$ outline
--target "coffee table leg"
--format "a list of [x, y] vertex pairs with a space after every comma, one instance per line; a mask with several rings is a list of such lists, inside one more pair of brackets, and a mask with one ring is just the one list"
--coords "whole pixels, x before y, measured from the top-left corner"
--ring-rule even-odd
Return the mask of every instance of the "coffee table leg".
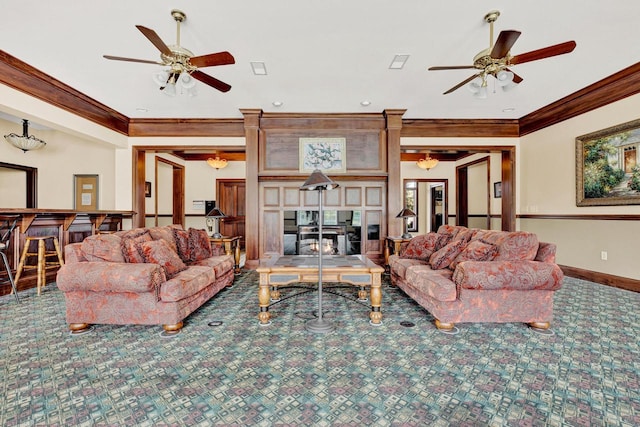
[[364, 286], [360, 286], [358, 292], [358, 300], [361, 301], [366, 301], [367, 299], [367, 294], [366, 287]]
[[[267, 282], [266, 278], [267, 277], [263, 278], [261, 273], [259, 288], [258, 296], [259, 302], [259, 319], [260, 325], [269, 325], [271, 315], [269, 311], [270, 297], [270, 287]], [[266, 276], [266, 274], [263, 275]]]
[[382, 292], [381, 287], [380, 276], [374, 276], [370, 291], [371, 308], [370, 317], [370, 323], [375, 326], [381, 325], [382, 315], [381, 310], [381, 306]]

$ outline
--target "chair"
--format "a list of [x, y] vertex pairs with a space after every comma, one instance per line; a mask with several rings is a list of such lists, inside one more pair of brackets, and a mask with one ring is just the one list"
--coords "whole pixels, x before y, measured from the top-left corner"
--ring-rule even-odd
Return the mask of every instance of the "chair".
[[[42, 287], [46, 286], [46, 272], [47, 268], [58, 267], [64, 264], [57, 237], [53, 236], [25, 236], [24, 248], [16, 271], [15, 280], [17, 284], [24, 270], [37, 269], [37, 295], [40, 295]], [[35, 265], [26, 265], [25, 262], [28, 257], [37, 257], [37, 261]], [[32, 241], [37, 241], [37, 252], [29, 252]], [[53, 243], [54, 250], [46, 250], [46, 240], [51, 240]], [[46, 261], [51, 257], [57, 257], [56, 261]]]
[[13, 230], [15, 229], [18, 219], [17, 217], [10, 219], [0, 219], [0, 255], [4, 264], [4, 267], [7, 272], [8, 278], [17, 302], [20, 303], [19, 297], [17, 291], [16, 284], [13, 277], [6, 253], [9, 247]]

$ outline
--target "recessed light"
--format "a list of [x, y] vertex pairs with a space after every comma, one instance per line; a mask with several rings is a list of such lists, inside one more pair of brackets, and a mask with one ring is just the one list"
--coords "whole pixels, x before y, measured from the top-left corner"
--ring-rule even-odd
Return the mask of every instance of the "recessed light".
[[512, 112], [516, 110], [516, 109], [512, 107], [507, 107], [509, 108], [505, 108], [501, 111], [506, 112]]
[[272, 104], [274, 107], [281, 107], [283, 104], [283, 102], [281, 101], [273, 101]]
[[267, 75], [267, 72], [266, 67], [264, 62], [250, 62], [254, 75]]
[[367, 100], [364, 100], [360, 102], [361, 106], [365, 106], [364, 107], [371, 105], [371, 102]]
[[395, 55], [389, 67], [389, 69], [402, 69], [405, 64], [407, 61], [410, 55], [406, 54], [398, 54], [396, 55]]
[[148, 109], [147, 108], [139, 107], [135, 109], [137, 110], [135, 111], [142, 112], [148, 112]]

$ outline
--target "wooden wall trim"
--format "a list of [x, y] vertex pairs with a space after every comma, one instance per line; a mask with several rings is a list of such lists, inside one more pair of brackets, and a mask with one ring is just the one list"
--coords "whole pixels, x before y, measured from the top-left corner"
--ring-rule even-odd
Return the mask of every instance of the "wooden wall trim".
[[520, 119], [520, 136], [526, 135], [604, 106], [640, 92], [640, 63], [637, 63], [616, 73], [529, 114]]
[[122, 134], [127, 134], [129, 119], [123, 115], [52, 77], [1, 50], [0, 51], [0, 82], [8, 86], [55, 106]]
[[506, 120], [496, 119], [403, 119], [401, 133], [401, 137], [520, 137], [519, 122], [517, 119]]
[[170, 137], [174, 136], [187, 137], [245, 137], [244, 122], [243, 118], [231, 119], [140, 119], [131, 118], [129, 122], [128, 134], [132, 137], [159, 137], [163, 136]]
[[605, 220], [607, 221], [611, 220], [618, 221], [636, 221], [640, 220], [640, 215], [634, 214], [523, 214], [518, 216], [519, 219], [542, 219], [547, 220], [551, 219], [566, 220], [594, 220], [601, 221]]
[[310, 137], [315, 133], [327, 134], [332, 131], [340, 131], [347, 130], [350, 132], [361, 130], [368, 132], [384, 129], [385, 123], [384, 116], [380, 113], [264, 113], [260, 119], [260, 129], [264, 131], [277, 130], [289, 131], [299, 129], [310, 133]]
[[584, 269], [562, 265], [558, 265], [566, 276], [589, 281], [617, 288], [636, 292], [640, 292], [640, 280], [632, 279]]

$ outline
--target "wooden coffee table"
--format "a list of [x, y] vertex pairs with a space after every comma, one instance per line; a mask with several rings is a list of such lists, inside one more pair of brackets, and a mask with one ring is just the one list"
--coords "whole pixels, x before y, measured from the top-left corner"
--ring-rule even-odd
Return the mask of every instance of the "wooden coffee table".
[[[304, 283], [318, 283], [318, 256], [291, 255], [272, 258], [262, 262], [256, 270], [260, 275], [258, 296], [259, 304], [259, 320], [261, 325], [269, 325], [271, 316], [269, 308], [271, 303], [280, 300], [280, 292], [277, 287], [299, 282]], [[366, 287], [369, 286], [369, 297], [371, 305], [370, 320], [371, 325], [380, 325], [382, 317], [381, 308], [382, 293], [381, 288], [381, 275], [384, 271], [383, 267], [379, 266], [363, 255], [328, 255], [323, 257], [323, 266], [322, 273], [323, 283], [346, 283], [359, 287], [358, 298], [366, 301], [367, 295]]]

